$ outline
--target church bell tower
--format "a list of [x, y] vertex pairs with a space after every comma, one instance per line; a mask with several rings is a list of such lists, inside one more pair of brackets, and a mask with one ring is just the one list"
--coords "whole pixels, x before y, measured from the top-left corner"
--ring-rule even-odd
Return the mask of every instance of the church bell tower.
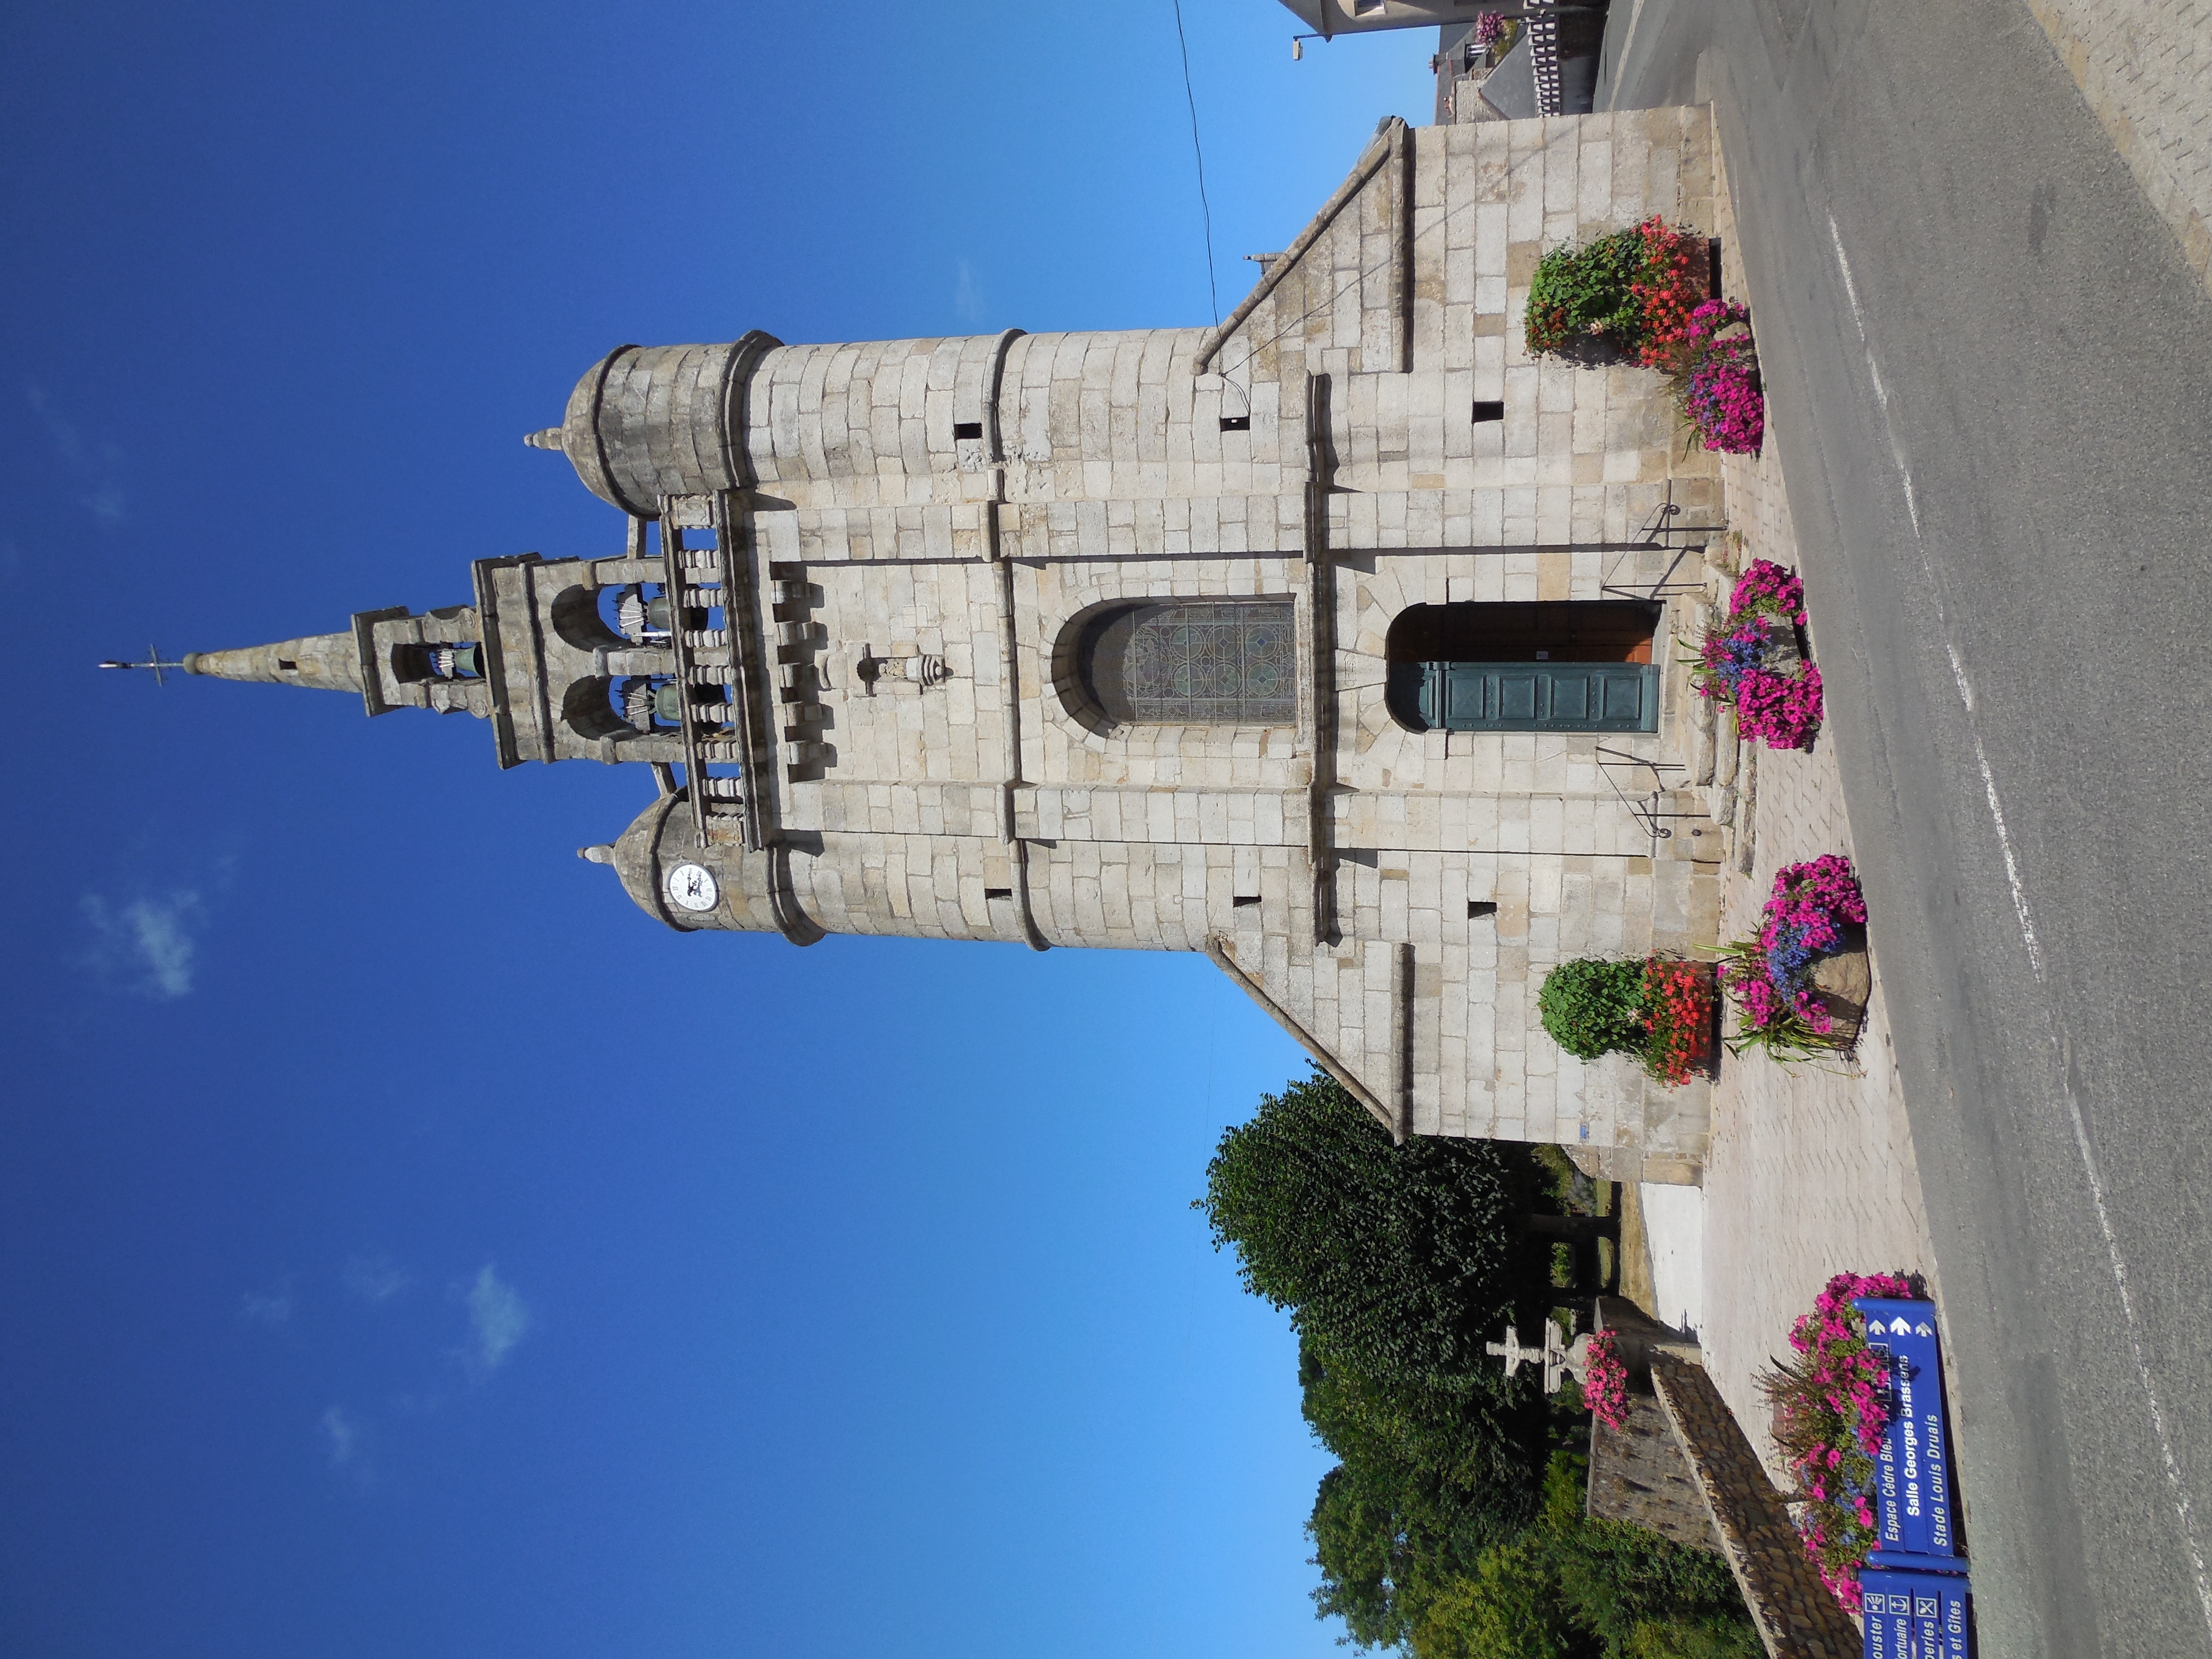
[[1656, 376], [1527, 356], [1516, 335], [1538, 247], [1649, 216], [1711, 228], [1711, 130], [1704, 110], [1580, 117], [1563, 149], [1556, 121], [1422, 130], [1386, 121], [1342, 186], [1219, 326], [790, 345], [757, 331], [725, 343], [614, 349], [578, 380], [560, 422], [526, 441], [562, 456], [626, 527], [592, 557], [478, 559], [468, 604], [434, 611], [366, 611], [338, 633], [185, 659], [190, 673], [352, 691], [372, 714], [421, 707], [485, 719], [498, 761], [639, 763], [651, 801], [626, 830], [585, 854], [613, 868], [641, 908], [679, 931], [766, 931], [805, 945], [832, 933], [1204, 952], [1396, 1133], [1475, 1134], [1577, 1145], [1619, 1179], [1693, 1180], [1705, 1146], [1705, 1085], [1662, 1090], [1627, 1060], [1577, 1061], [1536, 1032], [1535, 989], [1555, 962], [1709, 945], [1717, 922], [1721, 835], [1690, 836], [1704, 803], [1678, 783], [1708, 713], [1673, 663], [1712, 592], [1701, 544], [1720, 504], [1713, 459], [1684, 450]]

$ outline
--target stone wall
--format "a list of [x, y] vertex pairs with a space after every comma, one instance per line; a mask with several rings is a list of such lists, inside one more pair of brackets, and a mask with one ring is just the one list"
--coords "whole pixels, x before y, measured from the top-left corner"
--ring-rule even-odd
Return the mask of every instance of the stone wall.
[[1703, 1367], [1661, 1353], [1650, 1361], [1654, 1391], [1705, 1498], [1721, 1544], [1768, 1652], [1780, 1659], [1859, 1659], [1862, 1632], [1829, 1594], [1796, 1537], [1785, 1506]]
[[1703, 1492], [1658, 1401], [1650, 1395], [1632, 1392], [1626, 1425], [1616, 1431], [1593, 1417], [1586, 1510], [1591, 1516], [1638, 1525], [1686, 1546], [1725, 1553]]

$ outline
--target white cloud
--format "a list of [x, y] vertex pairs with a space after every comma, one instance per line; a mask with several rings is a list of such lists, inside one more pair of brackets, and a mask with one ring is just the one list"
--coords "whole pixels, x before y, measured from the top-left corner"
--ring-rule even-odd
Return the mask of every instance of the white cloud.
[[530, 1313], [514, 1289], [497, 1277], [494, 1265], [487, 1261], [465, 1294], [475, 1346], [468, 1357], [474, 1366], [488, 1373], [500, 1366], [529, 1328]]
[[128, 518], [127, 500], [119, 486], [111, 482], [101, 485], [89, 494], [80, 498], [80, 504], [85, 507], [102, 528], [112, 530], [121, 525]]
[[128, 519], [128, 500], [121, 484], [122, 452], [112, 442], [89, 443], [79, 428], [53, 407], [44, 388], [32, 381], [23, 386], [27, 400], [46, 429], [59, 454], [94, 487], [78, 500], [103, 529], [113, 530]]
[[81, 909], [98, 938], [93, 965], [130, 978], [134, 989], [163, 1000], [182, 997], [192, 989], [196, 942], [191, 931], [204, 921], [205, 910], [197, 890], [179, 890], [160, 898], [141, 898], [118, 907], [102, 894], [87, 894], [81, 901]]
[[247, 1292], [242, 1298], [238, 1316], [242, 1321], [272, 1327], [283, 1325], [290, 1321], [295, 1304], [289, 1276], [269, 1291]]
[[984, 310], [982, 297], [969, 262], [963, 259], [958, 262], [952, 302], [956, 313], [964, 320], [972, 323], [980, 321]]
[[348, 1260], [342, 1279], [347, 1291], [361, 1299], [375, 1304], [387, 1301], [403, 1292], [411, 1282], [410, 1276], [389, 1256], [378, 1253], [356, 1255]]
[[319, 1425], [321, 1432], [326, 1441], [329, 1463], [333, 1469], [344, 1469], [355, 1464], [361, 1453], [362, 1433], [359, 1426], [342, 1405], [333, 1404], [322, 1414]]

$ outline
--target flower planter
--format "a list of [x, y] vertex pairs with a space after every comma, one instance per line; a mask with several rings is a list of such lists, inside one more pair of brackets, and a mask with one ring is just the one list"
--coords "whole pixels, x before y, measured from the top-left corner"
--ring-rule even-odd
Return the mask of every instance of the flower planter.
[[1770, 672], [1784, 678], [1792, 677], [1808, 659], [1796, 624], [1784, 618], [1770, 616], [1764, 618], [1765, 642], [1761, 655], [1762, 665]]
[[[1861, 1610], [1860, 1571], [1886, 1543], [1884, 1480], [1892, 1497], [1904, 1493], [1909, 1480], [1923, 1507], [1931, 1488], [1923, 1458], [1907, 1474], [1893, 1458], [1905, 1433], [1896, 1421], [1899, 1407], [1919, 1413], [1924, 1403], [1899, 1395], [1894, 1353], [1875, 1332], [1873, 1308], [1922, 1309], [1917, 1282], [1902, 1276], [1845, 1273], [1832, 1278], [1816, 1299], [1814, 1311], [1796, 1322], [1788, 1338], [1796, 1358], [1778, 1361], [1757, 1380], [1774, 1412], [1773, 1438], [1791, 1474], [1788, 1502], [1801, 1540], [1832, 1593], [1848, 1613]], [[1899, 1523], [1893, 1535], [1899, 1540], [1932, 1539], [1932, 1526], [1909, 1533]], [[1911, 1442], [1916, 1455], [1925, 1437]]]
[[1865, 951], [1863, 896], [1847, 857], [1830, 854], [1807, 863], [1789, 864], [1778, 871], [1757, 933], [1722, 946], [1721, 986], [1740, 1007], [1739, 1027], [1727, 1042], [1731, 1054], [1761, 1047], [1774, 1059], [1789, 1061], [1847, 1053], [1857, 1040], [1872, 981]]
[[1756, 559], [1733, 586], [1724, 621], [1705, 630], [1695, 653], [1686, 659], [1697, 694], [1735, 707], [1740, 735], [1781, 750], [1809, 748], [1820, 724], [1823, 702], [1820, 670], [1807, 659], [1802, 582], [1796, 576], [1768, 561]]
[[1571, 337], [1547, 354], [1585, 368], [1600, 368], [1634, 362], [1634, 350], [1606, 335], [1585, 334]]
[[1831, 1031], [1843, 1048], [1855, 1046], [1862, 1028], [1872, 988], [1871, 964], [1865, 946], [1864, 928], [1854, 926], [1844, 928], [1844, 948], [1815, 959], [1808, 969], [1808, 980], [1815, 997], [1831, 1017]]

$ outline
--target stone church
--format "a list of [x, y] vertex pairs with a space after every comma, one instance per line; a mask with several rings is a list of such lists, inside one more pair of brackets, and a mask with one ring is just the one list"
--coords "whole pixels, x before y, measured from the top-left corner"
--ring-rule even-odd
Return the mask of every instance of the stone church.
[[1713, 181], [1708, 112], [1676, 109], [1423, 129], [1387, 120], [1341, 185], [1219, 326], [796, 345], [754, 331], [731, 343], [617, 348], [583, 374], [558, 426], [531, 435], [625, 518], [627, 534], [592, 556], [480, 559], [469, 602], [439, 611], [365, 611], [338, 633], [187, 658], [195, 674], [351, 690], [374, 715], [407, 706], [487, 720], [499, 761], [636, 763], [653, 799], [624, 832], [586, 850], [664, 927], [775, 933], [802, 947], [833, 933], [1203, 952], [1394, 1132], [1562, 1142], [1616, 1179], [1694, 1181], [1706, 1146], [1706, 1085], [1662, 1089], [1625, 1057], [1585, 1064], [1559, 1052], [1535, 1020], [1535, 990], [1553, 962], [1711, 944], [1723, 839], [1682, 770], [1706, 714], [1674, 659], [1711, 597], [1702, 552], [1721, 505], [1713, 459], [1686, 442], [1656, 374], [1528, 357], [1518, 338], [1528, 281], [1542, 249], [1658, 215], [1710, 232]]

